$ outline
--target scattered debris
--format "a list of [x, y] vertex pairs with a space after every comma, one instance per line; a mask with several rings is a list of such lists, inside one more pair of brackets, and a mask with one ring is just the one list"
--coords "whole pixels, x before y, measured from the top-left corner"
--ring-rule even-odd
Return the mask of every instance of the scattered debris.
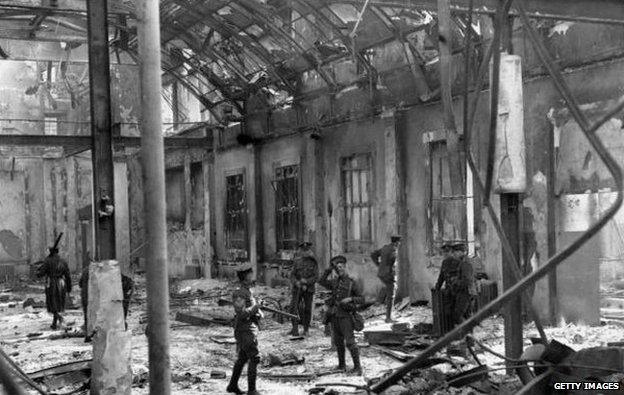
[[269, 367], [280, 366], [284, 366], [304, 364], [305, 358], [298, 355], [294, 353], [290, 353], [285, 355], [279, 355], [272, 353], [268, 353], [268, 360], [266, 365]]
[[197, 326], [225, 325], [229, 325], [232, 321], [232, 317], [216, 317], [207, 313], [198, 311], [188, 311], [184, 312], [180, 311], [176, 313], [175, 320]]
[[218, 370], [214, 370], [210, 372], [210, 378], [213, 379], [226, 379], [226, 373], [223, 371]]

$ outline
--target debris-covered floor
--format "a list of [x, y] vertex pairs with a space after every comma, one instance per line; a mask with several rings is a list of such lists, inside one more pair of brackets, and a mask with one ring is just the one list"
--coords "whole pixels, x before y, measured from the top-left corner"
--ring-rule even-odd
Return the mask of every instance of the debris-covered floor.
[[[362, 384], [379, 377], [389, 370], [401, 365], [401, 361], [416, 354], [434, 340], [430, 335], [432, 316], [429, 307], [407, 306], [398, 313], [399, 321], [408, 324], [409, 332], [386, 338], [397, 344], [376, 345], [373, 337], [365, 337], [362, 332], [355, 335], [361, 348], [364, 377], [332, 373], [331, 368], [337, 364], [335, 353], [330, 350], [330, 341], [319, 324], [320, 308], [315, 312], [316, 323], [307, 338], [292, 341], [287, 334], [291, 323], [280, 323], [270, 315], [265, 319], [259, 337], [263, 362], [260, 372], [259, 387], [268, 394], [303, 394], [319, 384], [340, 382]], [[231, 306], [219, 306], [219, 298], [230, 298], [228, 282], [213, 280], [191, 280], [172, 286], [171, 361], [173, 376], [172, 392], [176, 394], [223, 394], [235, 356], [235, 346], [231, 327], [218, 323], [233, 315]], [[30, 373], [69, 362], [88, 360], [91, 356], [91, 345], [83, 342], [80, 331], [83, 320], [79, 300], [73, 301], [76, 307], [65, 312], [66, 328], [62, 331], [51, 331], [51, 319], [39, 302], [43, 300], [43, 286], [35, 284], [3, 287], [0, 297], [0, 337], [3, 350], [26, 372]], [[476, 367], [475, 359], [464, 351], [439, 356], [448, 361], [414, 373], [404, 385], [412, 393], [475, 393], [512, 393], [521, 386], [517, 376], [506, 376], [502, 360], [476, 345], [477, 358], [491, 370], [489, 379], [458, 388], [450, 388], [446, 382], [449, 377]], [[546, 329], [547, 335], [577, 350], [624, 341], [623, 324], [612, 319], [598, 327], [568, 324]], [[133, 334], [133, 353], [134, 393], [147, 395], [147, 339], [145, 335], [145, 283], [138, 277], [129, 320], [129, 327]], [[494, 351], [504, 354], [503, 321], [499, 316], [487, 320], [474, 330], [474, 336]], [[383, 307], [372, 306], [363, 313], [367, 320], [365, 331], [389, 331], [392, 325], [383, 323]], [[261, 298], [278, 300], [283, 308], [288, 304], [288, 289], [256, 287], [256, 294]], [[526, 345], [530, 344], [529, 338], [538, 336], [533, 324], [525, 326]], [[50, 377], [45, 383], [49, 386], [61, 385], [63, 381]], [[189, 315], [196, 318], [195, 325], [177, 321], [176, 317], [184, 321]], [[247, 387], [244, 375], [240, 387]], [[335, 388], [348, 392], [355, 388]], [[24, 303], [29, 298], [34, 298], [34, 303]], [[352, 362], [347, 356], [347, 367]], [[74, 375], [76, 382], [81, 377]]]

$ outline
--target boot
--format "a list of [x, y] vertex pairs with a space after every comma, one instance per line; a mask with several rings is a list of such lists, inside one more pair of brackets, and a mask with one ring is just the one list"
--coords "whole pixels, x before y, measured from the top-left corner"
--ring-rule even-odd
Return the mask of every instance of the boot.
[[303, 336], [307, 337], [309, 334], [309, 328], [308, 326], [304, 326], [303, 332]]
[[356, 345], [349, 348], [353, 360], [354, 366], [354, 367], [350, 372], [354, 374], [361, 375], [362, 375], [362, 370], [360, 362], [359, 350]]
[[257, 363], [250, 361], [247, 372], [248, 386], [247, 394], [250, 395], [258, 395], [259, 393], [256, 389], [257, 367]]
[[237, 360], [234, 366], [231, 378], [226, 390], [228, 392], [236, 394], [245, 394], [238, 386], [238, 381], [241, 375], [243, 369], [244, 363], [242, 363]]
[[289, 334], [291, 335], [289, 336], [299, 336], [299, 334], [298, 325], [294, 325], [292, 329]]
[[338, 366], [334, 369], [340, 371], [345, 371], [346, 369], [345, 356], [345, 349], [344, 345], [336, 345], [336, 348], [338, 356]]
[[388, 323], [392, 323], [396, 321], [392, 319], [392, 310], [393, 306], [392, 303], [388, 303], [386, 306], [386, 317], [385, 322]]

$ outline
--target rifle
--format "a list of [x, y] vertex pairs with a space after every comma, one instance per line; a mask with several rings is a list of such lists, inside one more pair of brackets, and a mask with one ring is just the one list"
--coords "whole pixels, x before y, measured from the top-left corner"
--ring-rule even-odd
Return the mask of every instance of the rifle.
[[61, 232], [56, 239], [53, 247], [51, 248], [53, 249], [57, 249], [61, 239], [64, 233], [62, 232]]
[[[294, 319], [298, 321], [301, 319], [297, 316], [268, 306], [262, 304], [262, 301], [258, 301], [259, 307], [259, 309], [268, 312], [280, 315], [290, 319]], [[220, 306], [228, 305], [232, 305], [233, 303], [232, 301], [225, 299], [219, 299], [218, 304]]]

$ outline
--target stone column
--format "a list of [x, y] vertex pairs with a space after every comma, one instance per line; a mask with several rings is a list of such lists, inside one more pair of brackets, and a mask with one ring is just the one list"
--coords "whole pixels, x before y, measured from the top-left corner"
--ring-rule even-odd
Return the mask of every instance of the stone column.
[[93, 334], [93, 357], [91, 383], [91, 394], [95, 395], [122, 394], [131, 394], [132, 377], [131, 364], [131, 333], [125, 330], [122, 302], [123, 298], [120, 267], [117, 261], [108, 260], [100, 262], [91, 262], [89, 270], [89, 289], [88, 322], [87, 333]]

